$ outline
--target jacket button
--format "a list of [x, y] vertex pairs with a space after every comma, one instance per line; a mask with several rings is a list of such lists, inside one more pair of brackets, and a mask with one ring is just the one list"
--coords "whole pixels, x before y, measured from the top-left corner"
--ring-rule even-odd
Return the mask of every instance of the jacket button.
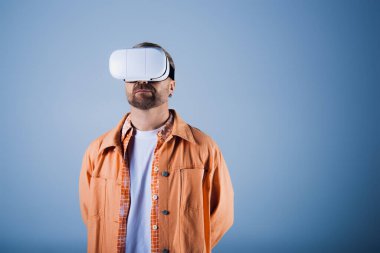
[[169, 213], [169, 211], [168, 210], [164, 210], [161, 212], [165, 215], [168, 215]]
[[169, 172], [167, 171], [163, 171], [162, 174], [162, 176], [167, 177], [169, 176]]
[[169, 250], [165, 248], [165, 250], [164, 248], [162, 252], [165, 253], [169, 253]]

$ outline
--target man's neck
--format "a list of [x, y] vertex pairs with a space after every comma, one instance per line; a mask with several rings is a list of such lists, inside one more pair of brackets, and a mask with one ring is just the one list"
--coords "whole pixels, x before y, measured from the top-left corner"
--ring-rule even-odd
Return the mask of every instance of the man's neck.
[[165, 103], [157, 107], [152, 108], [148, 110], [142, 110], [138, 108], [131, 106], [131, 121], [133, 126], [139, 130], [143, 131], [147, 131], [156, 129], [162, 126], [166, 121], [169, 117], [169, 112], [168, 105], [169, 104]]

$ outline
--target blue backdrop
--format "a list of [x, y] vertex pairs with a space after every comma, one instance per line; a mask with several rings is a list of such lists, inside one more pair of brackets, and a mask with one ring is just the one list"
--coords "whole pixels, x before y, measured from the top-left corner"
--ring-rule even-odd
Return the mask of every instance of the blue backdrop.
[[123, 82], [113, 79], [108, 71], [108, 57], [112, 51], [146, 41], [158, 43], [170, 52], [176, 65], [176, 89], [169, 103], [187, 122], [213, 137], [219, 145], [229, 168], [235, 191], [235, 223], [213, 251], [217, 253], [238, 252], [276, 253], [283, 252], [380, 252], [380, 189], [379, 184], [380, 172], [380, 96], [380, 1], [375, 1], [159, 1], [0, 1], [0, 95], [2, 140], [0, 147], [1, 170], [0, 183], [0, 252], [86, 252], [86, 229], [81, 220], [78, 199], [78, 179], [83, 153], [91, 141], [114, 126], [129, 109]]

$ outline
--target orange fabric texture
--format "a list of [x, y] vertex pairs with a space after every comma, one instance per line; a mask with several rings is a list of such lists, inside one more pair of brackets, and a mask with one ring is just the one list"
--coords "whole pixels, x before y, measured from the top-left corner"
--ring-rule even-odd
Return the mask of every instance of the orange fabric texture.
[[[186, 123], [174, 109], [169, 109], [170, 116], [162, 129], [159, 133], [152, 166], [152, 179], [151, 192], [159, 198], [152, 198], [151, 220], [152, 242], [152, 252], [189, 252], [194, 253], [198, 252], [209, 253], [233, 224], [234, 218], [234, 192], [226, 162], [218, 146], [212, 138], [197, 128]], [[126, 152], [133, 129], [130, 120], [130, 113], [127, 113], [114, 128], [100, 136], [90, 143], [84, 154], [79, 179], [79, 199], [80, 209], [83, 221], [87, 228], [87, 253], [99, 252], [116, 253], [125, 251], [125, 242], [126, 234], [134, 231], [126, 231], [130, 200], [129, 183], [129, 159]]]

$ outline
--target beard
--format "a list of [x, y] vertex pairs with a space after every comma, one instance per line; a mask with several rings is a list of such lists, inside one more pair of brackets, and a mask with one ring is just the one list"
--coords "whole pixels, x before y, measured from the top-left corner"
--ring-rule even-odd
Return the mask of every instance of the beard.
[[129, 104], [139, 109], [146, 110], [159, 106], [167, 101], [157, 94], [153, 91], [151, 92], [144, 92], [134, 93], [129, 96], [127, 94], [127, 99]]

